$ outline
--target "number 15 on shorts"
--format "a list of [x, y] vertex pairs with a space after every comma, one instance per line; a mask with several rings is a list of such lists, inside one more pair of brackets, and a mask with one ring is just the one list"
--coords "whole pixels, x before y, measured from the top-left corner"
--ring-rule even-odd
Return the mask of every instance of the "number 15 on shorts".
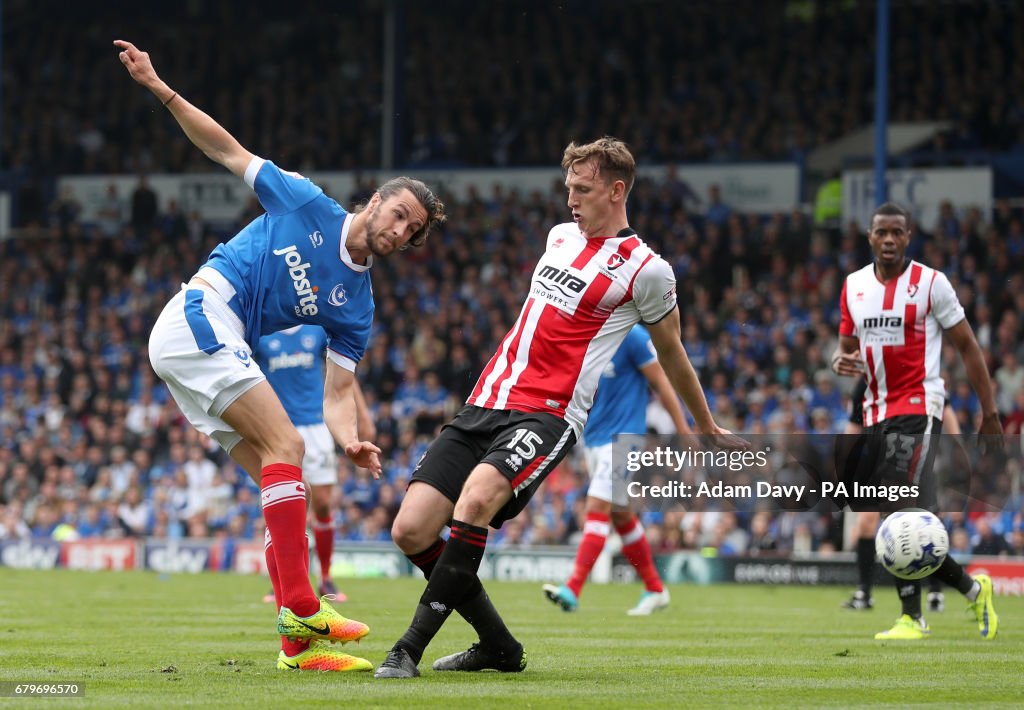
[[537, 433], [525, 428], [518, 428], [507, 446], [512, 452], [505, 462], [512, 469], [518, 471], [523, 467], [524, 463], [533, 459], [537, 454], [537, 447], [543, 444], [543, 438]]

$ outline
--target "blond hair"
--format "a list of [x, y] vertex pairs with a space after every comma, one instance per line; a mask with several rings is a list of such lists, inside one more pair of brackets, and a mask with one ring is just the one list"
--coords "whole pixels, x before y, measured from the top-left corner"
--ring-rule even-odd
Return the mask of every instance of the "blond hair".
[[609, 135], [592, 142], [580, 145], [572, 141], [564, 150], [561, 166], [566, 171], [575, 170], [577, 165], [593, 161], [597, 170], [607, 183], [622, 180], [625, 185], [625, 194], [628, 195], [635, 181], [636, 165], [634, 157], [626, 144], [622, 141]]

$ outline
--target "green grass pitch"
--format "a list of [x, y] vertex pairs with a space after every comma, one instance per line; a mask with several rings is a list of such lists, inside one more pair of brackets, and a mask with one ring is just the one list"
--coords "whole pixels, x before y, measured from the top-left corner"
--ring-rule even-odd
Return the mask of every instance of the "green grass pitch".
[[[565, 614], [544, 599], [538, 583], [489, 583], [487, 589], [528, 652], [529, 668], [519, 675], [432, 673], [432, 659], [464, 648], [475, 639], [465, 621], [452, 616], [421, 662], [422, 678], [406, 681], [377, 681], [369, 674], [331, 674], [276, 671], [274, 664], [278, 648], [272, 606], [260, 602], [268, 581], [257, 577], [215, 574], [158, 576], [152, 573], [99, 573], [0, 569], [0, 680], [30, 682], [85, 682], [87, 697], [75, 699], [0, 699], [0, 706], [21, 707], [279, 707], [540, 708], [821, 707], [825, 706], [1020, 707], [1024, 693], [1024, 598], [997, 598], [1001, 632], [994, 641], [983, 641], [956, 592], [947, 592], [947, 612], [929, 616], [933, 638], [920, 642], [875, 642], [872, 633], [889, 626], [899, 614], [895, 592], [888, 588], [877, 590], [874, 612], [843, 612], [838, 606], [850, 590], [833, 587], [675, 586], [671, 608], [646, 619], [623, 614], [637, 599], [637, 586], [591, 585], [585, 589], [578, 613]], [[341, 606], [343, 613], [371, 625], [371, 635], [348, 648], [378, 664], [409, 621], [423, 580], [339, 580], [352, 601]]]

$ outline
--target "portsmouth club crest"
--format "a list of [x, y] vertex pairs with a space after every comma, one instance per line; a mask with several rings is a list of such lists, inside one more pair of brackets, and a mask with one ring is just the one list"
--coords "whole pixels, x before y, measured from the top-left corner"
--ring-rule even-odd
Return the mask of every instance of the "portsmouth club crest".
[[332, 290], [328, 298], [329, 303], [334, 306], [343, 306], [347, 301], [347, 296], [343, 284], [337, 284]]

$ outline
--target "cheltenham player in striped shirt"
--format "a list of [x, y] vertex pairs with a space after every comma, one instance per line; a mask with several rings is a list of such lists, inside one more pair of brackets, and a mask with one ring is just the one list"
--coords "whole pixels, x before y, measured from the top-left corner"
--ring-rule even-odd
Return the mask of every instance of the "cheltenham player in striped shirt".
[[[377, 670], [377, 678], [418, 677], [420, 656], [454, 609], [471, 623], [481, 639], [468, 650], [435, 661], [434, 670], [480, 670], [521, 671], [527, 663], [522, 645], [513, 637], [487, 597], [477, 575], [486, 544], [488, 523], [495, 528], [519, 514], [548, 474], [573, 445], [584, 427], [600, 376], [627, 333], [638, 321], [646, 323], [663, 369], [693, 415], [697, 429], [722, 448], [745, 448], [746, 443], [715, 424], [694, 370], [681, 343], [674, 275], [670, 266], [653, 252], [628, 225], [625, 203], [635, 177], [635, 160], [623, 142], [607, 137], [586, 145], [569, 144], [563, 155], [568, 201], [574, 222], [557, 225], [549, 233], [545, 252], [533, 273], [529, 292], [519, 317], [483, 371], [465, 406], [438, 436], [419, 463], [392, 529], [393, 540], [430, 581], [417, 604], [412, 624]], [[446, 544], [438, 535], [450, 521], [451, 533]]]
[[[931, 468], [938, 445], [944, 406], [944, 383], [939, 371], [943, 331], [962, 356], [968, 378], [981, 403], [983, 415], [979, 434], [997, 439], [1002, 433], [992, 386], [983, 355], [950, 282], [944, 274], [905, 257], [911, 234], [906, 211], [888, 202], [874, 211], [868, 237], [875, 262], [846, 277], [840, 300], [841, 317], [839, 345], [832, 359], [833, 370], [842, 376], [866, 376], [867, 386], [862, 406], [866, 449], [855, 479], [862, 484], [914, 484], [919, 486], [918, 506], [935, 509], [937, 500]], [[970, 577], [950, 555], [933, 574], [966, 596], [976, 614], [982, 638], [994, 638], [999, 623], [992, 604], [992, 580], [985, 574]], [[921, 613], [921, 581], [898, 580], [897, 588], [902, 605], [902, 615], [891, 629], [877, 633], [875, 639], [923, 639], [931, 632]]]

